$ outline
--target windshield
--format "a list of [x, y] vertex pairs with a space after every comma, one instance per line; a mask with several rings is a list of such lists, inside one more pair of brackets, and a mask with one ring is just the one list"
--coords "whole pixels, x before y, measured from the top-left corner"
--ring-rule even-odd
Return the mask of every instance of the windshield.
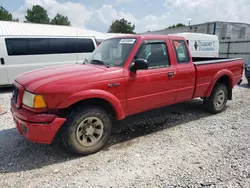
[[131, 51], [137, 39], [133, 38], [114, 38], [112, 39], [108, 39], [102, 42], [92, 53], [85, 63], [98, 64], [109, 66], [122, 66], [127, 57]]

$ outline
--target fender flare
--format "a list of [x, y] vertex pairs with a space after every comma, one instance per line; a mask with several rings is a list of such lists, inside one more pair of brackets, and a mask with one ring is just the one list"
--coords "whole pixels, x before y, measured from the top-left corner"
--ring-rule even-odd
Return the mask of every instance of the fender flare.
[[85, 90], [74, 94], [70, 96], [62, 102], [58, 104], [56, 108], [60, 109], [65, 108], [67, 108], [72, 105], [78, 102], [83, 100], [92, 99], [96, 98], [105, 100], [111, 104], [116, 114], [117, 119], [120, 120], [125, 118], [126, 116], [125, 109], [123, 109], [123, 108], [120, 101], [112, 94], [102, 90], [93, 89], [89, 90]]
[[220, 78], [224, 76], [228, 76], [229, 78], [229, 89], [232, 89], [234, 84], [233, 82], [233, 78], [234, 76], [231, 71], [230, 71], [226, 69], [223, 69], [218, 72], [217, 73], [212, 80], [210, 85], [209, 86], [205, 95], [206, 97], [210, 96], [213, 89], [215, 85]]

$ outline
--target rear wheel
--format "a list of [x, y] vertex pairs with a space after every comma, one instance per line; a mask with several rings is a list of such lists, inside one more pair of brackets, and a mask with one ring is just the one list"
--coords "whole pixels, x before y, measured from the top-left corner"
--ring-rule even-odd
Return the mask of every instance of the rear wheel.
[[227, 87], [223, 84], [217, 84], [215, 85], [210, 97], [206, 99], [204, 99], [204, 103], [206, 106], [209, 112], [215, 114], [220, 112], [223, 111], [226, 105], [228, 97], [228, 92]]
[[78, 155], [87, 155], [92, 154], [99, 151], [107, 142], [111, 132], [111, 121], [107, 113], [102, 108], [98, 107], [90, 107], [88, 108], [83, 108], [79, 109], [74, 112], [68, 117], [63, 131], [61, 137], [63, 143], [68, 150]]

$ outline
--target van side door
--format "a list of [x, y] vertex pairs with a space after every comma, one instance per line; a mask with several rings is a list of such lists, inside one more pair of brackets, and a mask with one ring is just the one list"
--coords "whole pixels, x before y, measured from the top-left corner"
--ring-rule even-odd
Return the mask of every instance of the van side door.
[[7, 51], [5, 42], [3, 38], [1, 38], [0, 41], [0, 86], [5, 85], [6, 85], [10, 84], [8, 78], [7, 68], [6, 59], [8, 55], [7, 56]]

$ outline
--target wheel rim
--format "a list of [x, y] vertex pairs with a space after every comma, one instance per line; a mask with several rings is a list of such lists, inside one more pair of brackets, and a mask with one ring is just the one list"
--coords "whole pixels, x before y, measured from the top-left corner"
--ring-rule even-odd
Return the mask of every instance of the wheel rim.
[[89, 117], [85, 119], [84, 119], [78, 126], [76, 130], [76, 136], [79, 143], [84, 146], [92, 146], [96, 144], [102, 137], [104, 131], [104, 127], [103, 123], [99, 118], [95, 117]]
[[223, 90], [219, 90], [217, 94], [216, 93], [215, 101], [215, 105], [216, 109], [219, 109], [223, 107], [225, 102], [225, 96], [226, 98], [225, 93]]

